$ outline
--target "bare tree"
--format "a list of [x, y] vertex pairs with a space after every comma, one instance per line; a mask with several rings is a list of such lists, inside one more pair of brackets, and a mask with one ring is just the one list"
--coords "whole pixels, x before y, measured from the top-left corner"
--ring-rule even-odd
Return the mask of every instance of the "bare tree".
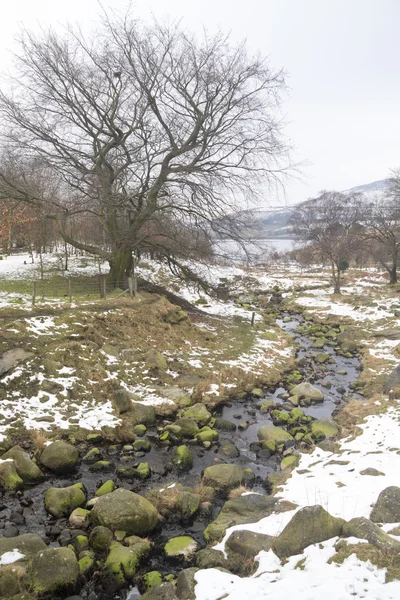
[[358, 194], [345, 194], [338, 192], [331, 192], [325, 191], [319, 197], [300, 204], [295, 210], [291, 219], [295, 234], [308, 246], [308, 257], [314, 256], [314, 261], [323, 262], [328, 261], [331, 267], [334, 287], [334, 293], [341, 294], [341, 274], [360, 242], [358, 237], [363, 210], [362, 196]]
[[[46, 204], [48, 214], [57, 220], [60, 234], [67, 243], [109, 261], [111, 280], [117, 285], [132, 268], [132, 253], [151, 243], [152, 229], [148, 222], [176, 221], [192, 230], [198, 229], [208, 236], [215, 222], [264, 191], [266, 185], [279, 183], [287, 169], [287, 149], [281, 133], [282, 122], [277, 111], [285, 85], [282, 71], [274, 71], [264, 59], [248, 57], [244, 43], [234, 48], [222, 34], [195, 39], [178, 26], [146, 25], [127, 18], [106, 17], [95, 37], [87, 41], [81, 33], [70, 29], [65, 37], [49, 32], [39, 37], [26, 32], [20, 38], [20, 52], [16, 58], [17, 73], [10, 83], [10, 91], [0, 93], [1, 137], [3, 146], [23, 170], [24, 165], [40, 161], [58, 182], [57, 194], [32, 194], [25, 177], [11, 177], [5, 168], [0, 168], [0, 177], [8, 193], [23, 201]], [[104, 243], [88, 243], [74, 237], [68, 222], [79, 214], [95, 215], [104, 236]], [[161, 254], [163, 246], [158, 236], [157, 247]], [[172, 257], [169, 243], [165, 255]]]

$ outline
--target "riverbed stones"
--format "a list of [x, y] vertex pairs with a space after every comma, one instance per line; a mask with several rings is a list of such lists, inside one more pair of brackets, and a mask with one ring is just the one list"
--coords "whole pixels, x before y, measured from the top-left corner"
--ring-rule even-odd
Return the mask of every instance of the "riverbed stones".
[[48, 548], [37, 553], [33, 559], [31, 571], [32, 587], [34, 592], [38, 595], [63, 592], [73, 590], [77, 583], [79, 575], [79, 567], [77, 559], [74, 552], [69, 548]]
[[64, 474], [73, 471], [77, 467], [79, 460], [79, 454], [77, 449], [73, 446], [63, 441], [56, 441], [45, 447], [40, 456], [40, 462], [51, 471], [58, 474]]
[[380, 493], [371, 513], [370, 518], [373, 522], [389, 523], [400, 522], [400, 488], [395, 486], [391, 486], [386, 488]]
[[303, 508], [297, 512], [275, 541], [273, 545], [273, 551], [280, 558], [284, 558], [299, 554], [310, 545], [324, 541], [342, 534], [345, 521], [331, 516], [322, 506], [317, 505]]
[[330, 439], [336, 437], [339, 433], [339, 429], [336, 423], [331, 419], [322, 419], [320, 420], [316, 420], [311, 422], [311, 432], [315, 440], [319, 442], [326, 439]]
[[237, 458], [240, 454], [238, 449], [233, 442], [232, 442], [228, 439], [224, 439], [220, 440], [219, 453], [228, 458]]
[[151, 503], [146, 499], [139, 495], [124, 489], [118, 489], [113, 492], [100, 497], [92, 509], [92, 520], [95, 525], [101, 525], [107, 527], [113, 531], [120, 530], [124, 531], [129, 535], [145, 535], [150, 532], [156, 527], [158, 520], [158, 515], [157, 511]]
[[226, 542], [227, 552], [240, 554], [245, 559], [253, 558], [262, 550], [267, 551], [271, 548], [276, 538], [274, 536], [243, 530], [233, 531]]
[[195, 420], [191, 418], [185, 417], [176, 420], [175, 425], [181, 429], [177, 433], [177, 437], [182, 438], [180, 437], [189, 438], [194, 438], [197, 433], [199, 432], [199, 428]]
[[102, 552], [106, 550], [111, 543], [113, 539], [113, 534], [111, 530], [106, 527], [102, 526], [96, 526], [90, 534], [89, 539], [89, 543], [90, 547], [97, 551]]
[[308, 382], [303, 382], [293, 387], [291, 391], [291, 395], [297, 395], [299, 399], [304, 398], [308, 398], [314, 402], [322, 402], [324, 399], [324, 394], [317, 388]]
[[[276, 445], [284, 445], [288, 442], [293, 442], [293, 438], [288, 432], [281, 428], [274, 425], [262, 425], [258, 430], [257, 434], [258, 438], [264, 447], [272, 452], [276, 450]], [[266, 444], [270, 441], [269, 448]]]
[[2, 460], [11, 459], [14, 461], [16, 470], [18, 474], [22, 479], [25, 484], [33, 484], [37, 483], [43, 479], [44, 475], [37, 465], [20, 446], [15, 446], [2, 455]]
[[124, 546], [118, 542], [113, 542], [110, 546], [110, 550], [104, 565], [104, 570], [111, 578], [115, 587], [120, 587], [132, 580], [136, 573], [140, 562], [140, 560], [137, 554], [134, 550], [135, 546]]
[[354, 537], [366, 540], [384, 552], [392, 552], [398, 554], [400, 553], [400, 542], [394, 539], [374, 523], [365, 517], [352, 518], [349, 522], [344, 524], [343, 531], [343, 537]]
[[196, 552], [195, 559], [195, 565], [200, 569], [219, 568], [227, 568], [227, 560], [224, 555], [222, 551], [207, 547]]
[[175, 467], [178, 472], [186, 472], [190, 471], [193, 466], [193, 455], [190, 449], [184, 445], [176, 447], [172, 461]]
[[197, 542], [192, 538], [188, 536], [178, 536], [168, 540], [164, 547], [164, 552], [166, 557], [172, 559], [182, 559], [186, 561], [190, 560], [194, 555], [197, 549]]
[[15, 463], [11, 458], [6, 460], [0, 460], [0, 489], [7, 491], [17, 491], [23, 489], [23, 481], [17, 472]]
[[47, 512], [56, 518], [68, 517], [74, 509], [84, 505], [86, 501], [86, 491], [82, 483], [78, 483], [73, 485], [62, 488], [50, 488], [46, 491], [44, 501], [45, 508]]
[[241, 484], [243, 477], [243, 469], [237, 465], [233, 464], [220, 464], [207, 467], [204, 471], [202, 481], [207, 486], [213, 487], [215, 489], [221, 491], [226, 491]]
[[189, 519], [199, 510], [200, 504], [200, 496], [191, 492], [187, 491], [182, 491], [179, 495], [176, 504], [176, 508], [184, 519]]
[[204, 404], [198, 403], [190, 407], [185, 411], [183, 416], [187, 418], [193, 419], [199, 426], [199, 427], [203, 427], [208, 424], [212, 417], [211, 413], [207, 409]]
[[116, 486], [113, 480], [108, 480], [102, 484], [95, 494], [96, 497], [102, 496], [102, 495], [111, 493], [111, 492], [115, 491], [116, 487]]
[[79, 507], [74, 509], [69, 518], [69, 524], [71, 528], [78, 529], [88, 529], [90, 522], [90, 511], [83, 508]]

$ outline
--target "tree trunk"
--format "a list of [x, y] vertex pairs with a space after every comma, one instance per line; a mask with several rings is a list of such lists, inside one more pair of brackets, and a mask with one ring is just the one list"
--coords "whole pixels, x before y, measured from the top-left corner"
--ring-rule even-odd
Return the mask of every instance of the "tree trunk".
[[390, 285], [396, 284], [397, 282], [397, 263], [394, 263], [391, 269], [389, 269], [390, 279]]
[[109, 282], [111, 283], [114, 288], [123, 288], [125, 280], [131, 272], [133, 264], [132, 251], [125, 249], [121, 249], [115, 254], [114, 254], [113, 258], [109, 260], [110, 270], [108, 277]]
[[332, 272], [334, 287], [334, 294], [341, 294], [341, 273], [339, 267], [333, 263], [332, 264]]

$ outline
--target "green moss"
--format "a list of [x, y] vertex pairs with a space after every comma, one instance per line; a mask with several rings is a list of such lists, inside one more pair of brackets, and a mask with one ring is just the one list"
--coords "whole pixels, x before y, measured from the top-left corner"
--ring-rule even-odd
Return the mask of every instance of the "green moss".
[[164, 551], [167, 557], [176, 557], [181, 556], [187, 559], [195, 552], [197, 548], [197, 544], [191, 537], [187, 536], [177, 536], [179, 537], [172, 538], [166, 543], [164, 547]]
[[116, 487], [115, 483], [111, 480], [107, 480], [104, 484], [100, 486], [100, 488], [96, 491], [95, 495], [97, 496], [101, 496], [105, 494], [113, 492], [116, 488]]
[[143, 576], [143, 584], [144, 586], [146, 591], [153, 588], [158, 586], [161, 585], [162, 581], [163, 581], [161, 573], [157, 571], [150, 571]]
[[290, 455], [283, 458], [283, 459], [280, 464], [280, 466], [281, 470], [290, 469], [292, 469], [298, 466], [300, 458], [296, 455]]

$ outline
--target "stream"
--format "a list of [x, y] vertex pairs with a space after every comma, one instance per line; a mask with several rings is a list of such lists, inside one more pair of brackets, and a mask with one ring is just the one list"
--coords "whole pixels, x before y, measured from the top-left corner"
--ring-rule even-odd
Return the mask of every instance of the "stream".
[[[129, 444], [109, 445], [96, 444], [105, 460], [112, 461], [112, 470], [100, 473], [92, 472], [90, 465], [81, 463], [78, 472], [71, 477], [60, 477], [49, 473], [45, 482], [14, 496], [4, 496], [0, 505], [0, 530], [8, 530], [14, 526], [16, 534], [39, 533], [49, 546], [67, 546], [78, 532], [68, 528], [67, 519], [55, 520], [45, 512], [43, 502], [44, 493], [50, 487], [62, 487], [81, 481], [87, 489], [89, 498], [93, 497], [99, 486], [109, 479], [113, 479], [116, 485], [145, 495], [149, 489], [165, 486], [177, 480], [171, 464], [172, 448], [157, 445], [158, 433], [156, 429], [148, 429], [144, 438], [151, 442], [151, 450], [139, 456], [129, 449]], [[257, 432], [260, 426], [272, 423], [270, 414], [259, 409], [264, 400], [273, 400], [279, 409], [288, 410], [294, 407], [284, 401], [289, 395], [283, 380], [282, 385], [262, 398], [247, 398], [241, 401], [235, 400], [216, 408], [214, 417], [225, 419], [240, 426], [234, 431], [220, 431], [219, 440], [207, 450], [197, 445], [190, 445], [194, 458], [193, 468], [187, 473], [179, 475], [179, 482], [186, 486], [193, 487], [198, 483], [205, 468], [218, 462], [234, 463], [251, 468], [256, 476], [254, 490], [266, 494], [266, 479], [268, 475], [279, 470], [281, 456], [262, 451], [258, 443]], [[302, 408], [307, 415], [317, 419], [330, 418], [349, 397], [361, 397], [351, 391], [351, 384], [357, 379], [360, 363], [357, 357], [345, 357], [337, 353], [334, 347], [328, 345], [319, 350], [312, 348], [313, 340], [295, 331], [304, 321], [302, 316], [285, 314], [276, 322], [283, 330], [293, 336], [298, 349], [297, 357], [300, 361], [298, 368], [304, 378], [323, 391], [325, 398], [323, 402]], [[163, 546], [170, 537], [189, 535], [197, 541], [200, 549], [205, 547], [203, 532], [208, 523], [215, 519], [223, 504], [224, 499], [217, 499], [207, 515], [195, 516], [194, 521], [185, 523], [173, 518], [165, 521], [162, 527], [150, 536], [154, 544], [154, 550], [149, 561], [137, 575], [153, 570], [158, 570], [164, 575], [178, 572], [183, 567], [167, 561], [163, 554]], [[136, 587], [111, 593], [102, 587], [101, 576], [95, 574], [81, 587], [80, 596], [86, 600], [136, 600], [142, 596]], [[117, 468], [133, 466], [142, 460], [148, 462], [152, 472], [151, 478], [143, 481], [122, 479], [117, 474]], [[236, 446], [239, 455], [229, 458], [221, 452], [221, 444], [226, 439]], [[330, 355], [330, 360], [321, 365], [314, 359], [319, 351]], [[87, 444], [76, 445], [83, 455], [87, 450]], [[165, 425], [169, 422], [165, 420], [158, 424]]]

